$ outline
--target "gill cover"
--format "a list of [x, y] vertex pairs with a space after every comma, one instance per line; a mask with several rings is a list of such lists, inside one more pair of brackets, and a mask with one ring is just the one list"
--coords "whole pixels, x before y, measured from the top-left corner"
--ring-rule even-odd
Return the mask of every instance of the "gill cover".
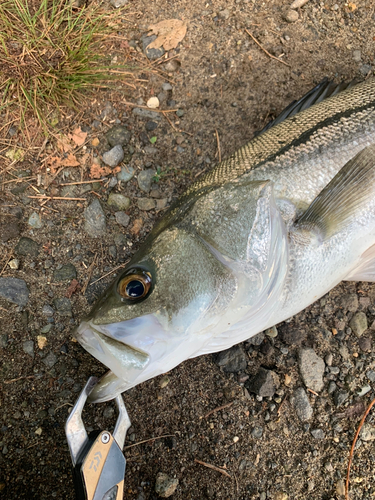
[[[274, 201], [272, 183], [268, 181], [256, 182], [242, 181], [229, 183], [197, 198], [185, 212], [183, 217], [171, 224], [147, 245], [147, 239], [142, 250], [134, 256], [128, 267], [99, 301], [87, 321], [79, 327], [77, 337], [87, 350], [112, 370], [114, 374], [105, 379], [100, 399], [104, 401], [117, 393], [155, 376], [168, 371], [189, 357], [226, 348], [257, 333], [250, 328], [241, 328], [240, 336], [230, 334], [231, 329], [266, 310], [270, 316], [285, 278], [287, 267], [287, 252], [285, 227]], [[119, 285], [129, 273], [130, 268], [144, 269], [151, 276], [152, 288], [146, 297], [139, 301], [126, 301], [119, 293]]]

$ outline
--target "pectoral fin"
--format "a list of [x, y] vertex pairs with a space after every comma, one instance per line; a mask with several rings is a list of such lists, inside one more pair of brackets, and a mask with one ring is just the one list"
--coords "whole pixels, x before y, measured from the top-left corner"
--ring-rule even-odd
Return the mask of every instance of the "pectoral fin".
[[317, 232], [322, 240], [328, 239], [357, 221], [368, 210], [375, 199], [375, 145], [371, 145], [360, 152], [346, 164], [316, 198], [296, 224], [296, 229]]
[[375, 282], [375, 245], [372, 245], [361, 257], [360, 262], [356, 268], [352, 270], [350, 274], [344, 279], [347, 281], [366, 281]]

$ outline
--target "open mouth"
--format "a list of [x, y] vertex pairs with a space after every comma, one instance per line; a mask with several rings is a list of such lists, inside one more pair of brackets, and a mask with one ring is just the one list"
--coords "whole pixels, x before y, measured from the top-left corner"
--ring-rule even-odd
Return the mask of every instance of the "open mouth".
[[92, 394], [91, 399], [98, 402], [111, 399], [120, 393], [164, 371], [164, 366], [162, 362], [168, 352], [169, 341], [168, 336], [153, 314], [126, 321], [104, 325], [95, 325], [91, 320], [82, 322], [76, 330], [75, 335], [80, 344], [92, 355], [110, 369], [110, 373], [106, 374], [97, 385]]

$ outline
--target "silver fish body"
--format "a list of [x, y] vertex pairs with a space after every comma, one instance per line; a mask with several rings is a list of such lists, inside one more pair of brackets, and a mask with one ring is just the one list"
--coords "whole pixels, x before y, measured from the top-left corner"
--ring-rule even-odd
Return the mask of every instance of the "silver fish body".
[[112, 370], [102, 380], [92, 398], [98, 402], [110, 399], [120, 392], [161, 373], [165, 373], [187, 358], [227, 348], [299, 312], [327, 292], [343, 279], [372, 280], [375, 276], [375, 164], [375, 80], [369, 80], [321, 102], [271, 128], [254, 139], [191, 186], [157, 225], [123, 272], [94, 307], [90, 315], [77, 329], [79, 343]]

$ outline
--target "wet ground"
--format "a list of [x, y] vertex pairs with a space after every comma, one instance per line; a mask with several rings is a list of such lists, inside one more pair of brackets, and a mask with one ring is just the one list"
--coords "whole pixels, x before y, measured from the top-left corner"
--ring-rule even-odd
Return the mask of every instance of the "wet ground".
[[[169, 204], [199, 175], [236, 150], [292, 100], [298, 98], [326, 76], [336, 81], [366, 78], [374, 72], [375, 5], [373, 1], [351, 3], [310, 1], [293, 16], [288, 13], [288, 2], [273, 1], [151, 2], [131, 1], [129, 19], [109, 50], [120, 62], [128, 43], [141, 59], [142, 37], [151, 23], [176, 17], [187, 21], [188, 33], [177, 49], [169, 51], [166, 63], [151, 62], [141, 71], [136, 89], [126, 87], [98, 93], [79, 117], [68, 123], [70, 132], [80, 126], [87, 136], [83, 145], [68, 141], [79, 166], [58, 165], [56, 172], [50, 158], [57, 155], [54, 143], [29, 151], [23, 162], [12, 162], [5, 153], [26, 147], [22, 132], [11, 126], [3, 130], [1, 158], [1, 278], [16, 278], [26, 283], [7, 281], [0, 282], [0, 296], [9, 295], [9, 282], [16, 286], [18, 304], [0, 298], [0, 388], [0, 499], [74, 499], [70, 459], [63, 429], [69, 410], [89, 376], [103, 374], [106, 369], [75, 342], [71, 331], [115, 274], [109, 273], [128, 259]], [[167, 375], [144, 383], [123, 395], [132, 423], [126, 443], [127, 470], [124, 499], [131, 500], [156, 499], [155, 482], [159, 471], [179, 480], [173, 499], [343, 499], [343, 486], [351, 444], [360, 419], [374, 395], [375, 357], [373, 353], [375, 285], [349, 282], [339, 286], [296, 317], [241, 347], [234, 358], [217, 358], [211, 355], [189, 360]], [[354, 456], [350, 499], [367, 499], [375, 495], [373, 443], [375, 428], [371, 414]], [[116, 125], [125, 127], [123, 175], [110, 173], [103, 182], [94, 182], [90, 165], [111, 147], [105, 134]], [[88, 406], [84, 417], [89, 429], [113, 429], [116, 417], [113, 403]], [[319, 358], [309, 376], [324, 379], [318, 395], [306, 390], [301, 360], [311, 347]], [[256, 396], [251, 389], [261, 366], [275, 374], [272, 396]], [[88, 228], [86, 207], [99, 200], [98, 215], [104, 212], [101, 237], [93, 237], [93, 229]], [[134, 108], [141, 109], [152, 95], [157, 95], [166, 113], [144, 118]], [[109, 201], [110, 192], [129, 198], [121, 207]], [[44, 194], [74, 199], [43, 201], [28, 197]], [[250, 37], [245, 27], [269, 53], [287, 64], [270, 58]], [[124, 175], [135, 170], [130, 181]], [[196, 461], [220, 468], [221, 472]]]

